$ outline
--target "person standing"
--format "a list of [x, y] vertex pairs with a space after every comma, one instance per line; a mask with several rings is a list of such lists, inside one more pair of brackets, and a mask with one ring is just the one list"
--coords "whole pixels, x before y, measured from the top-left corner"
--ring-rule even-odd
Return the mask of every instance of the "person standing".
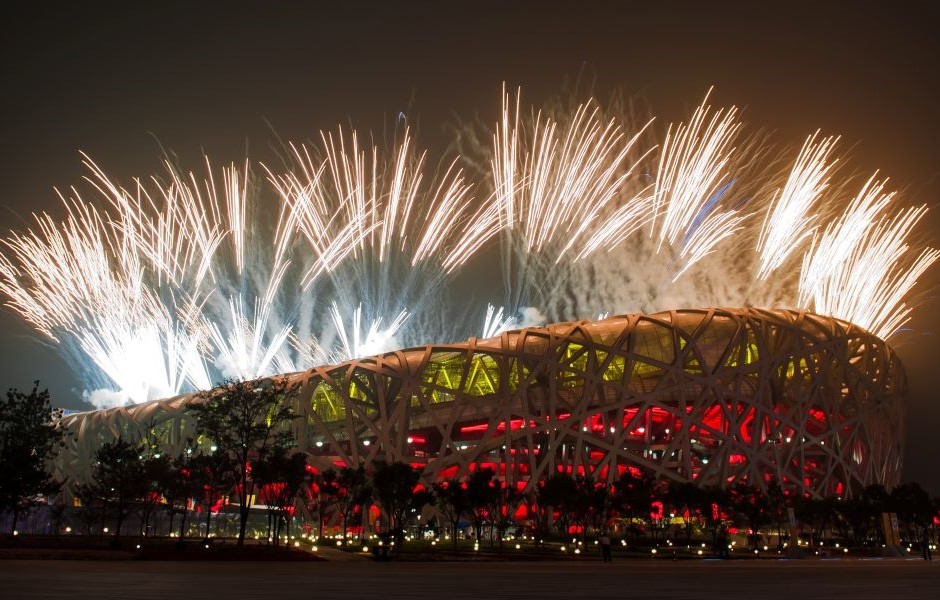
[[611, 541], [607, 533], [608, 532], [603, 532], [599, 539], [600, 545], [601, 545], [602, 557], [603, 562], [612, 562], [611, 551]]
[[924, 524], [921, 538], [923, 553], [923, 559], [930, 561], [932, 560], [932, 556], [930, 546], [930, 538], [928, 526]]
[[717, 547], [716, 549], [718, 558], [727, 559], [730, 557], [728, 548], [729, 542], [729, 533], [727, 528], [723, 523], [718, 531], [716, 543]]

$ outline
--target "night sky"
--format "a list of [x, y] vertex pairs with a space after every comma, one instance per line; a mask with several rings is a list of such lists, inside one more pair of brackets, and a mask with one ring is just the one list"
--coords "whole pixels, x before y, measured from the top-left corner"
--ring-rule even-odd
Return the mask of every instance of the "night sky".
[[[715, 2], [378, 2], [17, 2], [6, 2], [0, 22], [0, 73], [1, 231], [24, 228], [32, 211], [64, 212], [52, 188], [78, 184], [83, 172], [78, 151], [85, 151], [113, 177], [125, 182], [158, 170], [162, 146], [178, 154], [182, 164], [196, 169], [205, 151], [216, 164], [269, 156], [275, 138], [304, 141], [341, 123], [378, 131], [401, 111], [417, 124], [419, 143], [434, 150], [447, 144], [446, 125], [478, 116], [489, 122], [497, 118], [500, 84], [523, 85], [525, 102], [538, 104], [576, 80], [591, 81], [600, 100], [616, 89], [647, 102], [662, 125], [685, 118], [713, 84], [713, 105], [738, 105], [750, 127], [772, 129], [774, 142], [799, 145], [813, 131], [843, 136], [840, 148], [852, 170], [868, 174], [879, 168], [908, 205], [927, 203], [933, 210], [919, 230], [924, 242], [940, 245], [940, 151], [940, 4], [933, 2]], [[940, 305], [935, 299], [940, 270], [936, 265], [917, 289], [925, 294], [908, 332], [893, 340], [910, 378], [904, 480], [916, 480], [940, 495], [940, 472], [936, 467], [940, 403], [935, 387]], [[26, 388], [37, 378], [51, 390], [56, 406], [83, 408], [80, 383], [54, 351], [42, 346], [20, 320], [4, 310], [0, 318], [0, 385]]]

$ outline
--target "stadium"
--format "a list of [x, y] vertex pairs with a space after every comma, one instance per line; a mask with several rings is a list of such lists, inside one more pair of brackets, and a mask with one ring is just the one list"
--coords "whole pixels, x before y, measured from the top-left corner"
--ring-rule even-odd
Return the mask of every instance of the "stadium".
[[[287, 375], [297, 385], [295, 433], [310, 464], [318, 468], [370, 465], [379, 460], [407, 462], [422, 469], [425, 482], [462, 477], [478, 468], [492, 467], [499, 478], [525, 493], [556, 471], [588, 475], [598, 481], [613, 482], [628, 470], [641, 469], [669, 481], [725, 486], [741, 480], [764, 487], [774, 480], [793, 492], [816, 497], [848, 495], [870, 484], [898, 485], [902, 456], [903, 401], [907, 384], [901, 361], [884, 341], [848, 322], [803, 311], [748, 308], [704, 308], [620, 316], [507, 331], [494, 338], [400, 350]], [[168, 451], [179, 452], [193, 432], [194, 422], [186, 410], [197, 394], [68, 416], [62, 421], [74, 434], [55, 466], [57, 474], [80, 482], [89, 479], [92, 457], [102, 442], [120, 436], [137, 440], [156, 433]]]

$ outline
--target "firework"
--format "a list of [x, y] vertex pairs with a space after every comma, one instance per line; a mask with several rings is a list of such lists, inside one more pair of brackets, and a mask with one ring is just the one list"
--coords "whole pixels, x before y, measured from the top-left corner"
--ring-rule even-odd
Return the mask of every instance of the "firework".
[[728, 168], [734, 149], [732, 144], [740, 128], [735, 107], [712, 112], [706, 100], [694, 112], [689, 123], [669, 127], [661, 152], [655, 187], [651, 227], [655, 232], [657, 219], [661, 219], [658, 234], [657, 254], [667, 245], [676, 249], [682, 264], [674, 276], [674, 280], [705, 256], [713, 252], [719, 243], [739, 231], [745, 217], [737, 210], [723, 208], [722, 202], [734, 182]]
[[2, 240], [8, 251], [0, 256], [0, 288], [9, 305], [49, 343], [59, 347], [86, 379], [90, 400], [99, 405], [141, 401], [208, 387], [222, 378], [249, 379], [434, 341], [456, 341], [472, 334], [479, 304], [499, 281], [484, 262], [491, 241], [498, 241], [506, 299], [498, 309], [489, 303], [482, 335], [489, 338], [516, 326], [626, 312], [652, 312], [681, 305], [783, 305], [847, 319], [886, 339], [911, 319], [907, 299], [919, 279], [940, 256], [940, 250], [911, 248], [926, 207], [896, 207], [897, 197], [874, 175], [851, 197], [845, 184], [834, 184], [836, 138], [813, 133], [798, 152], [777, 151], [746, 131], [735, 107], [712, 109], [707, 96], [686, 121], [670, 125], [658, 144], [651, 119], [639, 120], [590, 100], [563, 110], [524, 108], [521, 93], [503, 92], [499, 117], [484, 144], [432, 167], [406, 127], [388, 149], [365, 143], [356, 131], [321, 132], [315, 144], [289, 144], [282, 167], [248, 161], [216, 169], [207, 157], [202, 176], [167, 162], [159, 173], [122, 188], [86, 156], [91, 201], [74, 189], [59, 195], [67, 211], [64, 220], [36, 214], [34, 227]]
[[908, 322], [911, 309], [903, 300], [923, 273], [940, 257], [940, 251], [930, 248], [924, 249], [911, 261], [908, 240], [913, 229], [926, 213], [926, 206], [903, 209], [892, 216], [883, 214], [895, 197], [895, 193], [884, 193], [885, 181], [877, 181], [874, 174], [864, 185], [843, 216], [828, 226], [804, 255], [800, 281], [800, 302], [823, 314], [830, 314], [862, 326], [881, 338], [888, 338]]
[[[493, 135], [489, 179], [504, 208], [505, 253], [516, 261], [504, 269], [509, 306], [534, 304], [550, 312], [552, 320], [586, 318], [602, 312], [649, 312], [678, 306], [752, 304], [803, 307], [854, 322], [888, 338], [906, 321], [910, 308], [902, 300], [937, 257], [929, 247], [912, 259], [907, 244], [924, 211], [915, 208], [892, 220], [877, 218], [896, 196], [871, 181], [860, 194], [846, 200], [843, 185], [833, 187], [830, 180], [839, 161], [833, 154], [838, 138], [812, 134], [783, 174], [781, 160], [764, 160], [773, 152], [755, 136], [744, 136], [736, 108], [713, 109], [706, 98], [686, 122], [669, 126], [662, 144], [629, 155], [607, 151], [605, 132], [643, 131], [650, 125], [630, 126], [630, 119], [584, 111], [589, 102], [578, 106], [563, 124], [537, 112], [524, 118], [518, 94], [514, 100], [503, 91], [502, 115]], [[565, 187], [546, 184], [617, 171], [624, 177], [605, 180], [611, 200], [592, 205], [590, 195], [546, 210], [540, 198]], [[572, 218], [590, 224], [581, 246]], [[556, 149], [560, 147], [585, 149], [575, 160]], [[823, 215], [832, 224], [823, 237], [816, 232]], [[650, 156], [657, 162], [655, 168], [642, 164]], [[569, 260], [562, 260], [573, 246], [578, 249]], [[596, 162], [581, 161], [583, 156], [596, 157]], [[555, 138], [584, 141], [560, 143]], [[640, 169], [644, 177], [630, 177]]]
[[513, 315], [505, 315], [506, 311], [505, 307], [496, 308], [492, 304], [488, 304], [481, 337], [485, 339], [497, 336], [504, 331], [510, 330], [517, 327], [518, 323]]
[[331, 314], [340, 342], [339, 350], [330, 354], [330, 359], [334, 362], [342, 362], [387, 351], [400, 347], [394, 337], [409, 317], [409, 313], [403, 310], [394, 318], [388, 327], [382, 328], [382, 319], [376, 319], [370, 322], [367, 329], [363, 329], [362, 306], [358, 306], [353, 313], [352, 320], [352, 336], [349, 335], [349, 330], [343, 318], [340, 308], [334, 302], [331, 308]]
[[818, 131], [807, 139], [791, 171], [783, 189], [770, 205], [757, 242], [757, 250], [760, 254], [758, 277], [765, 280], [798, 248], [813, 234], [816, 219], [810, 211], [828, 185], [830, 173], [836, 163], [828, 159], [838, 139], [832, 136], [817, 141]]

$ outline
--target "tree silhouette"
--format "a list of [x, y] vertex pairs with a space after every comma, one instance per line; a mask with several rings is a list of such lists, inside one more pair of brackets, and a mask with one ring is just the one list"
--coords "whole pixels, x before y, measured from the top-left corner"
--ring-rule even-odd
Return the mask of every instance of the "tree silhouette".
[[628, 531], [632, 546], [636, 544], [637, 536], [636, 520], [648, 520], [652, 506], [656, 481], [653, 475], [646, 471], [640, 470], [627, 470], [614, 485], [614, 504], [618, 510], [628, 521]]
[[731, 508], [741, 515], [749, 530], [749, 541], [756, 550], [759, 542], [759, 531], [762, 526], [771, 522], [770, 502], [765, 491], [758, 486], [750, 484], [745, 481], [739, 480], [728, 490]]
[[[343, 540], [346, 541], [349, 519], [358, 508], [361, 515], [364, 510], [363, 505], [367, 503], [371, 497], [373, 492], [372, 487], [367, 478], [364, 467], [360, 466], [355, 468], [346, 466], [341, 468], [338, 473], [337, 482], [339, 489], [339, 493], [336, 506], [343, 520]], [[366, 521], [362, 518], [362, 526], [364, 527]]]
[[238, 546], [243, 544], [250, 512], [250, 500], [255, 494], [255, 483], [251, 476], [251, 464], [264, 458], [277, 447], [288, 447], [295, 443], [289, 426], [295, 416], [290, 397], [296, 386], [289, 385], [285, 378], [272, 378], [258, 381], [228, 381], [213, 389], [199, 394], [192, 410], [196, 417], [198, 433], [211, 441], [219, 455], [226, 458], [231, 468], [234, 495], [238, 501], [240, 522], [238, 538]]
[[282, 447], [277, 447], [253, 465], [252, 477], [257, 484], [261, 486], [261, 496], [268, 507], [269, 519], [269, 537], [273, 537], [275, 547], [280, 544], [282, 522], [286, 526], [285, 534], [289, 540], [291, 515], [293, 514], [294, 502], [303, 484], [309, 479], [305, 455], [299, 452], [289, 453], [287, 449]]
[[193, 472], [197, 467], [193, 459], [193, 450], [191, 446], [185, 449], [179, 456], [173, 457], [169, 468], [164, 474], [166, 478], [161, 485], [170, 517], [170, 529], [173, 530], [173, 520], [176, 515], [180, 515], [180, 523], [178, 533], [181, 542], [185, 535], [188, 510], [188, 502], [193, 498], [200, 498], [204, 492], [199, 475]]
[[434, 484], [434, 492], [438, 501], [437, 506], [442, 516], [447, 519], [451, 526], [453, 551], [457, 551], [457, 538], [458, 526], [461, 518], [470, 514], [473, 510], [466, 484], [454, 479]]
[[493, 521], [492, 508], [498, 497], [499, 492], [494, 479], [494, 470], [489, 467], [475, 470], [466, 480], [466, 488], [470, 509], [470, 514], [473, 524], [476, 541], [481, 541], [483, 526], [487, 519]]
[[539, 489], [538, 496], [539, 505], [546, 511], [549, 507], [559, 512], [558, 520], [562, 534], [567, 534], [569, 530], [570, 517], [575, 503], [577, 502], [578, 488], [572, 476], [564, 472], [556, 472], [549, 476]]
[[897, 513], [898, 519], [906, 530], [906, 538], [911, 539], [918, 539], [920, 530], [930, 525], [935, 512], [932, 500], [927, 492], [917, 482], [908, 482], [895, 487], [891, 492], [889, 501], [892, 512]]
[[231, 457], [227, 454], [216, 451], [211, 448], [204, 450], [198, 449], [191, 452], [184, 461], [185, 466], [188, 470], [188, 476], [193, 487], [198, 492], [195, 496], [199, 501], [200, 505], [205, 512], [205, 537], [207, 541], [210, 536], [210, 530], [212, 511], [216, 506], [220, 505], [225, 495], [232, 487], [234, 477], [237, 470]]
[[114, 533], [116, 546], [118, 544], [124, 521], [131, 511], [137, 507], [139, 500], [148, 492], [148, 483], [143, 458], [144, 448], [142, 444], [135, 444], [121, 438], [105, 443], [95, 452], [95, 463], [92, 468], [92, 481], [79, 486], [79, 495], [86, 501], [96, 504], [107, 514], [111, 514], [116, 522]]
[[5, 401], [0, 401], [0, 510], [12, 513], [11, 531], [16, 530], [18, 515], [38, 497], [56, 493], [62, 484], [54, 481], [45, 468], [63, 444], [64, 432], [55, 424], [60, 412], [50, 408], [50, 396], [47, 390], [39, 391], [37, 380], [30, 393], [25, 394], [14, 388], [8, 389]]
[[313, 484], [310, 490], [310, 506], [316, 508], [318, 528], [317, 537], [320, 538], [323, 534], [323, 525], [329, 508], [337, 504], [339, 500], [341, 491], [339, 481], [339, 475], [337, 471], [331, 468], [318, 473], [313, 479]]
[[390, 463], [380, 462], [377, 466], [372, 478], [376, 496], [389, 519], [389, 529], [395, 537], [396, 547], [400, 549], [404, 539], [404, 528], [409, 517], [434, 500], [433, 494], [429, 491], [419, 487], [420, 472], [404, 462], [394, 462]]
[[674, 482], [669, 484], [666, 493], [667, 501], [674, 511], [681, 516], [686, 537], [686, 543], [691, 545], [692, 535], [692, 530], [696, 515], [701, 514], [701, 507], [704, 503], [703, 499], [704, 493], [698, 486], [691, 482]]

